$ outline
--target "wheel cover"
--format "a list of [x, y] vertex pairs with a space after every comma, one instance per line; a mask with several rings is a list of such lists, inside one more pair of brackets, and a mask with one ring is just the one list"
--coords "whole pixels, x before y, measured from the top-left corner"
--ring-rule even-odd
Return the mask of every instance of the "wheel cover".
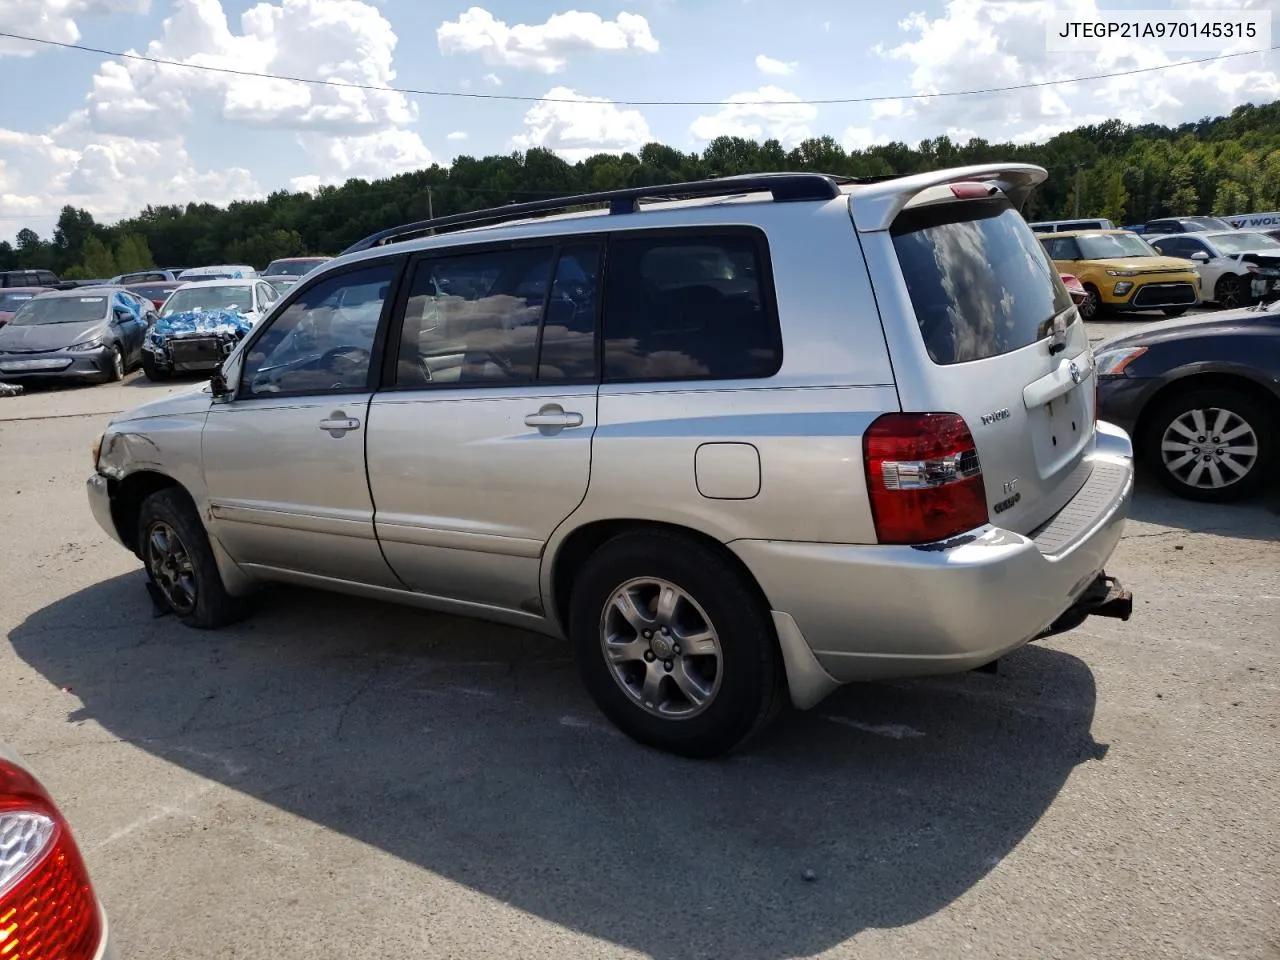
[[718, 634], [706, 613], [690, 594], [666, 580], [647, 577], [629, 580], [614, 590], [600, 618], [601, 649], [614, 680], [632, 701], [647, 712], [665, 719], [689, 719], [707, 710], [719, 691], [723, 674], [722, 655]]
[[1078, 307], [1078, 311], [1086, 321], [1092, 318], [1097, 313], [1099, 301], [1099, 296], [1094, 290], [1089, 290], [1085, 298]]
[[179, 614], [188, 614], [194, 611], [197, 601], [197, 586], [194, 567], [187, 549], [172, 526], [165, 522], [157, 520], [148, 527], [145, 563], [148, 571], [172, 608]]
[[1161, 440], [1161, 456], [1165, 468], [1184, 485], [1200, 489], [1221, 489], [1237, 483], [1251, 473], [1257, 463], [1259, 452], [1258, 437], [1253, 427], [1240, 415], [1228, 409], [1211, 407], [1189, 410], [1176, 417], [1166, 428]]
[[123, 376], [123, 356], [118, 348], [113, 348], [112, 355], [112, 364], [114, 373], [118, 376]]
[[1238, 306], [1242, 297], [1242, 287], [1240, 281], [1234, 277], [1226, 277], [1220, 282], [1218, 298], [1220, 305], [1225, 308], [1232, 308]]

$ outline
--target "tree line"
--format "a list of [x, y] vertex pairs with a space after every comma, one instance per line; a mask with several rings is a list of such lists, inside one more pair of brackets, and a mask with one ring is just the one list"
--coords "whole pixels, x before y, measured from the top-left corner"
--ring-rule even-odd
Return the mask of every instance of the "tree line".
[[847, 151], [831, 136], [809, 139], [788, 152], [776, 139], [759, 143], [736, 137], [714, 139], [701, 153], [687, 153], [656, 142], [624, 155], [599, 154], [572, 165], [545, 149], [480, 158], [458, 157], [449, 168], [440, 165], [379, 180], [352, 179], [340, 186], [322, 186], [314, 193], [279, 191], [262, 200], [233, 202], [224, 208], [205, 203], [151, 206], [114, 225], [100, 224], [85, 210], [64, 206], [51, 239], [28, 228], [17, 233], [16, 244], [0, 241], [0, 269], [47, 268], [67, 278], [96, 278], [148, 267], [243, 263], [260, 268], [278, 257], [335, 254], [363, 236], [400, 223], [524, 201], [610, 189], [757, 172], [810, 171], [857, 177], [900, 175], [972, 163], [1003, 161], [1033, 162], [1049, 170], [1049, 180], [1033, 194], [1024, 211], [1029, 220], [1103, 215], [1118, 223], [1140, 223], [1157, 216], [1239, 213], [1280, 208], [1280, 102], [1237, 107], [1230, 115], [1177, 126], [1127, 125], [1115, 120], [1066, 131], [1041, 144], [991, 143], [978, 137], [960, 145], [943, 135], [912, 146], [898, 142]]

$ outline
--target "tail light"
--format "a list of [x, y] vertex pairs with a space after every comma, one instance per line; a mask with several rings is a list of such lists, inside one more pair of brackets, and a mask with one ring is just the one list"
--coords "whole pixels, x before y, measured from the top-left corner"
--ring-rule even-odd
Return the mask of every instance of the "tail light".
[[864, 459], [871, 506], [879, 542], [889, 544], [917, 544], [938, 541], [987, 523], [988, 509], [981, 467], [972, 435], [962, 417], [949, 413], [908, 414], [899, 413], [882, 415], [864, 433]]
[[66, 822], [44, 789], [30, 774], [0, 758], [0, 957], [4, 960], [93, 960], [103, 933], [97, 903], [84, 863]]

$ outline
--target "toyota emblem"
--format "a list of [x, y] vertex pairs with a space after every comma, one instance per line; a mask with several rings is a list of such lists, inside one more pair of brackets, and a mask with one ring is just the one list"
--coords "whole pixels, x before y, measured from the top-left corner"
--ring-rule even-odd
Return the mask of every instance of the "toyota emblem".
[[1080, 384], [1083, 378], [1081, 371], [1078, 365], [1075, 361], [1071, 361], [1069, 365], [1069, 373], [1074, 384]]

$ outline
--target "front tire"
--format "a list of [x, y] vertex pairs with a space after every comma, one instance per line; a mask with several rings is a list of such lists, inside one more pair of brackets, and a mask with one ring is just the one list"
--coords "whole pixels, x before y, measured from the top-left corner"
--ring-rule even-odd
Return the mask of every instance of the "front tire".
[[144, 351], [142, 358], [142, 367], [144, 374], [148, 381], [155, 382], [162, 382], [170, 380], [172, 376], [171, 370], [163, 369], [158, 367], [155, 362], [150, 353]]
[[1181, 306], [1177, 307], [1167, 307], [1162, 310], [1163, 314], [1168, 318], [1176, 318], [1182, 316], [1187, 312], [1188, 308], [1187, 306]]
[[1232, 309], [1248, 305], [1251, 300], [1247, 286], [1241, 277], [1231, 274], [1227, 274], [1220, 278], [1215, 288], [1215, 300], [1222, 309]]
[[219, 573], [209, 540], [197, 513], [189, 498], [175, 487], [153, 493], [142, 503], [137, 530], [138, 553], [152, 582], [158, 589], [168, 607], [185, 625], [200, 629], [216, 629], [240, 619], [246, 611], [245, 602], [228, 594]]
[[125, 364], [123, 352], [119, 344], [113, 344], [108, 355], [106, 378], [106, 382], [117, 382], [123, 379], [125, 372]]
[[1202, 502], [1230, 502], [1253, 494], [1264, 481], [1275, 452], [1275, 423], [1267, 410], [1248, 396], [1232, 389], [1201, 389], [1165, 403], [1153, 413], [1144, 434], [1145, 454], [1163, 485], [1181, 497]]
[[691, 758], [713, 758], [734, 749], [767, 724], [782, 703], [784, 675], [771, 619], [763, 604], [740, 574], [723, 556], [690, 537], [664, 532], [625, 533], [606, 543], [585, 563], [573, 587], [570, 605], [570, 634], [582, 679], [599, 708], [620, 730], [642, 744]]
[[1100, 293], [1097, 287], [1091, 284], [1085, 284], [1086, 297], [1078, 306], [1078, 312], [1083, 320], [1088, 321], [1099, 319], [1102, 312], [1102, 303]]

